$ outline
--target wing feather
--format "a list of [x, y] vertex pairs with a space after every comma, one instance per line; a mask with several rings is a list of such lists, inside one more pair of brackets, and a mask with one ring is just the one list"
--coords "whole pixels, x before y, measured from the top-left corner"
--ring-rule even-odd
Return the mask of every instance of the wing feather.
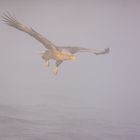
[[7, 24], [10, 26], [11, 26], [30, 35], [36, 39], [46, 47], [44, 48], [51, 49], [55, 48], [55, 45], [50, 41], [46, 38], [44, 37], [33, 29], [24, 25], [15, 18], [17, 17], [12, 16], [7, 12], [8, 13], [4, 13], [2, 17], [2, 20]]
[[60, 49], [65, 50], [73, 54], [81, 52], [86, 52], [93, 53], [97, 55], [105, 54], [109, 53], [110, 49], [108, 48], [107, 48], [103, 50], [99, 50], [86, 48], [78, 47], [73, 47], [67, 46], [69, 47], [59, 47]]

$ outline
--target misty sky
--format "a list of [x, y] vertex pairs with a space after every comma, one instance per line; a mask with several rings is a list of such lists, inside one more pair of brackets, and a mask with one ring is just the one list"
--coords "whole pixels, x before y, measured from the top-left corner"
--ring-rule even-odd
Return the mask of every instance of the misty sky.
[[47, 70], [43, 65], [43, 61], [39, 55], [38, 52], [46, 49], [39, 42], [26, 34], [8, 26], [0, 22], [0, 62], [1, 66], [0, 79], [0, 104], [50, 104], [55, 106], [59, 106], [67, 108], [77, 107], [82, 108], [98, 108], [107, 110], [115, 115], [120, 114], [125, 118], [132, 120], [137, 119], [140, 123], [140, 113], [139, 109], [140, 105], [140, 78], [139, 74], [140, 70], [139, 54], [140, 50], [140, 2], [132, 0], [109, 0], [89, 1], [85, 0], [69, 1], [60, 0], [59, 2], [56, 0], [40, 0], [36, 1], [32, 0], [27, 1], [11, 0], [0, 0], [0, 14], [7, 11], [14, 13], [19, 20], [25, 24], [33, 28], [37, 31], [45, 36], [55, 44], [58, 45], [73, 45], [90, 48], [103, 49], [110, 46], [111, 52], [107, 55], [97, 56], [86, 53], [78, 54], [76, 62], [64, 62], [60, 67], [59, 75], [55, 77], [52, 73], [52, 69], [54, 66], [54, 62], [51, 63], [51, 67]]

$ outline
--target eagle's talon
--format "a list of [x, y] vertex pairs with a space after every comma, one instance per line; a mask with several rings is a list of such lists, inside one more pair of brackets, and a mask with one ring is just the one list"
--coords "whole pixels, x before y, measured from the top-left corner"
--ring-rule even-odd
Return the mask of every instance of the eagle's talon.
[[54, 67], [53, 74], [56, 75], [58, 74], [58, 67], [56, 67], [55, 69]]

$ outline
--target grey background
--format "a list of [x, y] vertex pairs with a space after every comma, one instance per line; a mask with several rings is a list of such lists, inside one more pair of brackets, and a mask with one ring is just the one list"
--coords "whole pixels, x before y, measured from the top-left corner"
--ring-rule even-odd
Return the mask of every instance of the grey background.
[[45, 50], [41, 44], [24, 33], [0, 23], [0, 104], [24, 106], [32, 106], [34, 109], [38, 106], [45, 106], [48, 108], [54, 107], [59, 113], [67, 113], [73, 116], [76, 114], [80, 116], [82, 113], [86, 116], [92, 116], [93, 111], [97, 116], [97, 120], [100, 116], [109, 120], [140, 124], [140, 75], [139, 77], [140, 68], [139, 54], [140, 48], [140, 2], [132, 0], [130, 1], [125, 0], [85, 1], [74, 1], [40, 0], [36, 1], [32, 0], [27, 1], [9, 0], [0, 0], [0, 14], [6, 11], [8, 11], [15, 14], [18, 19], [26, 25], [32, 27], [37, 31], [45, 36], [55, 44], [60, 45], [75, 45], [83, 47], [101, 49], [108, 47], [110, 47], [111, 51], [109, 55], [96, 56], [85, 53], [79, 54], [76, 61], [72, 62], [66, 62], [61, 65], [59, 74], [55, 77], [52, 73], [52, 70], [54, 62], [51, 63], [51, 67], [47, 70], [44, 68], [43, 63], [38, 53], [40, 50]]

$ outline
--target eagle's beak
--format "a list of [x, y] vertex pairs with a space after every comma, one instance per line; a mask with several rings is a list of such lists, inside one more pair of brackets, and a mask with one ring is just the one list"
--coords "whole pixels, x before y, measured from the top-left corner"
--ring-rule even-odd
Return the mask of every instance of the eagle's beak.
[[75, 60], [76, 59], [76, 55], [75, 57], [74, 55], [70, 57], [70, 60]]

